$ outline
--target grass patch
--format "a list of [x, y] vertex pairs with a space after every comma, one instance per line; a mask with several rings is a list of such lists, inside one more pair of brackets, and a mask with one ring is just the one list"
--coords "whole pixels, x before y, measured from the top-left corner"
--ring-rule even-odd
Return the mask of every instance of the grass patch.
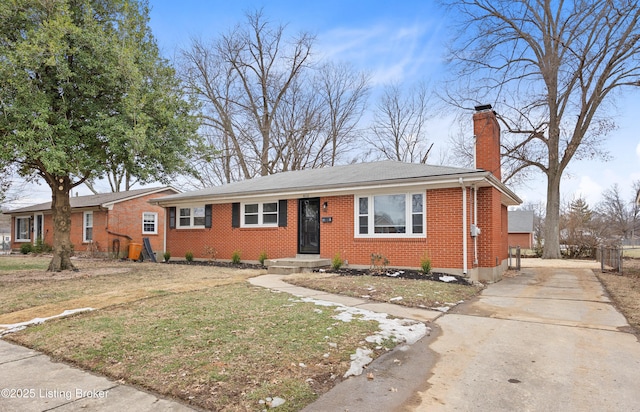
[[278, 410], [298, 411], [336, 383], [349, 367], [351, 354], [359, 347], [366, 346], [363, 339], [379, 328], [377, 322], [367, 321], [340, 322], [332, 318], [334, 309], [301, 302], [284, 293], [276, 293], [242, 283], [184, 293], [159, 296], [49, 322], [8, 336], [12, 340], [111, 377], [138, 384], [167, 395], [183, 399], [210, 410], [259, 410], [259, 399], [278, 396], [287, 400]]
[[0, 256], [0, 278], [1, 280], [3, 275], [12, 274], [16, 271], [31, 270], [45, 270], [48, 268], [51, 258], [49, 257], [16, 256], [6, 255], [8, 256]]
[[[390, 302], [404, 306], [428, 308], [443, 306], [448, 303], [454, 304], [462, 300], [467, 300], [477, 295], [483, 286], [471, 286], [424, 280], [417, 280], [397, 278], [390, 278], [366, 275], [364, 276], [331, 276], [327, 277], [307, 276], [287, 279], [287, 282], [297, 285], [323, 291], [382, 302]], [[390, 300], [402, 296], [401, 300]]]

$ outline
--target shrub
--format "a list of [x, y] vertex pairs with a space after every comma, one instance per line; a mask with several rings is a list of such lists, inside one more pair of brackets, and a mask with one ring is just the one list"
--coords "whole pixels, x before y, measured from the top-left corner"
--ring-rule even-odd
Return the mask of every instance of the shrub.
[[432, 269], [431, 265], [431, 261], [426, 252], [425, 252], [420, 261], [420, 263], [421, 269], [424, 274], [430, 274]]
[[49, 253], [52, 251], [52, 247], [43, 241], [42, 237], [37, 237], [35, 245], [32, 249], [33, 252], [38, 253]]
[[187, 251], [185, 255], [185, 260], [186, 258], [187, 262], [192, 262], [194, 258], [193, 252], [191, 251]]
[[165, 251], [163, 255], [164, 259], [165, 262], [169, 262], [169, 261], [171, 257], [171, 253], [169, 251]]
[[264, 251], [262, 251], [259, 256], [258, 259], [259, 263], [263, 266], [264, 266], [264, 262], [268, 257], [266, 252]]
[[22, 254], [28, 254], [32, 252], [33, 252], [33, 245], [30, 243], [24, 243], [20, 246], [20, 250]]
[[371, 256], [371, 269], [375, 271], [384, 271], [388, 265], [389, 261], [387, 257], [381, 254], [372, 253]]
[[209, 257], [210, 262], [211, 261], [216, 261], [217, 251], [214, 247], [210, 246], [205, 246], [204, 251], [204, 255]]
[[344, 262], [339, 252], [337, 252], [334, 256], [332, 260], [332, 269], [335, 270], [339, 270], [342, 266], [344, 263]]
[[241, 251], [239, 250], [235, 250], [232, 254], [231, 258], [231, 262], [235, 265], [237, 265], [241, 263]]

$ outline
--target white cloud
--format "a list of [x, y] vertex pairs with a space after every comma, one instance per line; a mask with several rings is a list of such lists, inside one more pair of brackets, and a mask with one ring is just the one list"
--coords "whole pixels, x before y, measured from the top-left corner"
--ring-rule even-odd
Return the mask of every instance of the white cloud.
[[574, 193], [576, 198], [580, 196], [585, 199], [590, 206], [593, 206], [601, 200], [601, 196], [604, 189], [599, 183], [594, 180], [589, 176], [582, 176], [578, 185], [577, 189]]

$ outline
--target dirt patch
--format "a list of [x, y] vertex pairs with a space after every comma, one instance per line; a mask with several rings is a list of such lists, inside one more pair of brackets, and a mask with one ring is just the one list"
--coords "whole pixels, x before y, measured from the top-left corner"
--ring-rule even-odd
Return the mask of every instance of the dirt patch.
[[623, 274], [613, 273], [609, 272], [601, 273], [600, 270], [594, 271], [605, 287], [610, 297], [616, 306], [624, 315], [636, 334], [640, 337], [640, 259], [625, 259], [623, 263]]

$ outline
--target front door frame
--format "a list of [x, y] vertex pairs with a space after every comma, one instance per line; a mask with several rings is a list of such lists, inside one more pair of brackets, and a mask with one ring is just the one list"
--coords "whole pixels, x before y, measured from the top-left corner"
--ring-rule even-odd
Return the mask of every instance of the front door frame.
[[[307, 254], [320, 255], [320, 198], [303, 198], [298, 200], [298, 239], [297, 254]], [[317, 211], [315, 225], [315, 230], [311, 233], [307, 233], [309, 228], [310, 219], [305, 220], [305, 205], [315, 204]], [[313, 245], [314, 240], [317, 245], [314, 249]], [[311, 222], [312, 226], [315, 222]]]

